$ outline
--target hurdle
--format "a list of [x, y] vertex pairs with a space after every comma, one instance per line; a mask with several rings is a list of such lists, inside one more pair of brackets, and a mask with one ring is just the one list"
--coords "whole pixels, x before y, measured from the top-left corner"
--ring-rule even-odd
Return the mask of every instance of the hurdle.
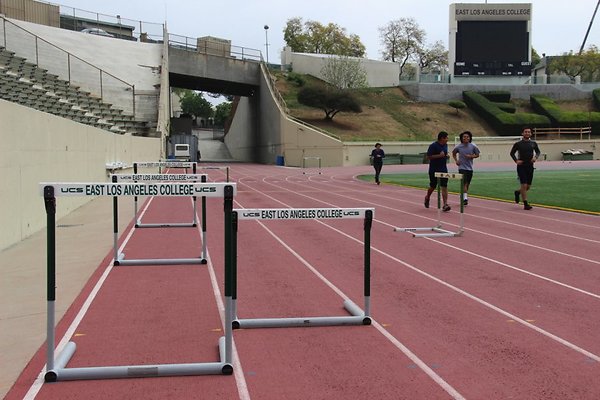
[[[233, 329], [252, 328], [299, 327], [324, 326], [371, 325], [370, 310], [370, 234], [374, 212], [374, 208], [325, 208], [321, 209], [303, 208], [297, 209], [283, 208], [281, 209], [234, 209], [232, 215], [232, 227], [231, 256], [233, 265], [232, 270], [232, 317]], [[343, 306], [350, 315], [346, 316], [271, 318], [241, 319], [237, 317], [237, 244], [238, 220], [313, 219], [348, 219], [346, 218], [358, 219], [362, 218], [364, 222], [364, 273], [363, 282], [364, 310], [349, 299], [344, 301]]]
[[[194, 182], [198, 180], [202, 182], [206, 182], [201, 175], [196, 176], [197, 163], [157, 162], [143, 162], [141, 163], [133, 162], [134, 175], [123, 175], [117, 174], [117, 181], [126, 181], [137, 183], [138, 181], [149, 182], [156, 182], [168, 180], [171, 181], [190, 181]], [[136, 218], [135, 228], [187, 227], [197, 227], [197, 214], [196, 197], [192, 195], [193, 206], [192, 223], [142, 223], [141, 218], [138, 218], [138, 196], [134, 196], [134, 215]], [[173, 165], [171, 164], [191, 164], [192, 174], [187, 174], [187, 166], [186, 169], [186, 174], [174, 174], [170, 176], [166, 174], [138, 174], [138, 168]]]
[[[142, 183], [168, 181], [173, 182], [206, 182], [206, 175], [196, 174], [196, 166], [194, 165], [192, 174], [139, 174], [137, 162], [132, 165], [134, 169], [134, 174], [119, 174], [111, 175], [111, 180], [115, 182], [114, 177], [116, 177], [116, 182], [125, 182]], [[135, 228], [152, 228], [175, 227], [197, 227], [197, 216], [196, 196], [192, 196], [193, 205], [192, 222], [188, 223], [142, 223], [141, 219], [138, 215], [138, 196], [134, 196], [134, 216], [136, 219]]]
[[[139, 184], [141, 189], [136, 189], [137, 193], [131, 196], [139, 195], [146, 196], [184, 196], [188, 195], [194, 197], [199, 194], [202, 194], [202, 224], [201, 239], [202, 253], [199, 258], [146, 259], [125, 259], [125, 253], [118, 253], [117, 241], [118, 235], [118, 193], [113, 199], [113, 217], [114, 221], [113, 225], [114, 243], [114, 265], [178, 265], [207, 264], [206, 235], [206, 196], [214, 197], [222, 192], [222, 187], [228, 183], [197, 183], [181, 184], [155, 183]], [[113, 184], [117, 184], [116, 179], [117, 175], [113, 175]]]
[[[458, 173], [449, 173], [437, 172], [434, 174], [437, 179], [437, 225], [434, 227], [408, 228], [402, 228], [396, 227], [393, 231], [400, 232], [409, 232], [415, 237], [451, 237], [462, 236], [464, 229], [464, 206], [462, 201], [464, 193], [464, 179], [462, 174]], [[455, 232], [447, 230], [442, 228], [441, 215], [441, 193], [440, 180], [441, 178], [452, 179], [460, 179], [460, 223], [459, 230]]]
[[44, 198], [47, 221], [47, 316], [46, 371], [44, 377], [45, 382], [51, 382], [71, 380], [80, 380], [157, 377], [167, 376], [212, 375], [231, 375], [233, 371], [232, 357], [231, 296], [231, 284], [227, 282], [231, 277], [231, 266], [225, 263], [225, 308], [225, 335], [218, 339], [219, 361], [198, 363], [109, 366], [100, 366], [68, 368], [66, 366], [76, 351], [76, 342], [70, 341], [55, 358], [56, 248], [56, 196], [113, 196], [116, 200], [117, 196], [133, 196], [142, 192], [157, 192], [151, 194], [157, 196], [188, 196], [192, 193], [206, 193], [207, 197], [224, 197], [225, 248], [231, 248], [231, 229], [226, 226], [231, 225], [233, 197], [235, 193], [235, 185], [227, 184], [171, 184], [97, 183], [40, 183], [41, 194]]
[[230, 170], [229, 166], [216, 166], [204, 165], [200, 165], [196, 168], [199, 170], [225, 170], [225, 172], [226, 182], [230, 182]]
[[308, 174], [306, 171], [306, 161], [309, 160], [317, 160], [318, 164], [318, 168], [316, 174], [321, 174], [321, 157], [319, 156], [307, 156], [303, 158], [302, 164], [303, 174]]

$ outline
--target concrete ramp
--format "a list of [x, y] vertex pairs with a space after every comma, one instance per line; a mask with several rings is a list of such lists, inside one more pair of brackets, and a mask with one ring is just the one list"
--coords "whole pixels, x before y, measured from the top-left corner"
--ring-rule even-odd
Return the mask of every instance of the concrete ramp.
[[201, 154], [200, 162], [235, 162], [230, 153], [226, 145], [220, 140], [215, 138], [212, 131], [200, 131], [194, 131], [194, 135], [198, 137], [198, 148]]

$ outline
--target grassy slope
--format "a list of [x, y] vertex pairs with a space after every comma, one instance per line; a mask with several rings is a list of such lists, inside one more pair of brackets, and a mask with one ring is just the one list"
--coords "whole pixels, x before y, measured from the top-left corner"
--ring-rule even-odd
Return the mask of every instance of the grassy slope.
[[[296, 97], [299, 87], [287, 81], [282, 72], [273, 72], [276, 79], [276, 85], [288, 105], [291, 115], [334, 134], [344, 141], [433, 141], [439, 131], [444, 130], [450, 133], [451, 137], [469, 129], [475, 136], [496, 136], [487, 123], [468, 109], [457, 111], [446, 104], [415, 102], [400, 88], [376, 88], [357, 91], [357, 96], [362, 105], [363, 112], [359, 114], [347, 113], [338, 113], [332, 121], [325, 121], [323, 111], [303, 106], [297, 102]], [[591, 101], [582, 101], [558, 102], [566, 110], [588, 110], [591, 106]], [[515, 102], [518, 112], [532, 112], [527, 101], [519, 100]], [[304, 76], [307, 82], [316, 79], [309, 76]]]

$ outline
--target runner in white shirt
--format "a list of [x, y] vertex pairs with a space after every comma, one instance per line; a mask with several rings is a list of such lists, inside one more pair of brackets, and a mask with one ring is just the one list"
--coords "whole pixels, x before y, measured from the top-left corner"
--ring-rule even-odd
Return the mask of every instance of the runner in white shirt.
[[464, 186], [463, 191], [463, 205], [468, 205], [468, 190], [473, 174], [473, 159], [480, 157], [480, 151], [478, 147], [472, 143], [472, 134], [468, 131], [460, 133], [460, 144], [456, 145], [452, 151], [452, 156], [458, 168], [458, 172], [462, 174]]

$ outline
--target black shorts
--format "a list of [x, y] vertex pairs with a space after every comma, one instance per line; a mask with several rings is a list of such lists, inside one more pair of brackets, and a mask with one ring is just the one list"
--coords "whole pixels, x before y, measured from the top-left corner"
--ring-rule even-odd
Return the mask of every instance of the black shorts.
[[525, 164], [517, 165], [517, 173], [519, 180], [521, 184], [526, 184], [531, 185], [533, 180], [534, 171], [534, 167], [533, 164]]
[[463, 183], [468, 185], [471, 181], [472, 180], [473, 172], [472, 170], [459, 169], [458, 172], [463, 175]]
[[[429, 171], [429, 177], [430, 183], [428, 187], [433, 188], [437, 187], [438, 182], [438, 178], [433, 175], [435, 175], [435, 171]], [[441, 187], [447, 187], [448, 182], [448, 178], [439, 178]]]

